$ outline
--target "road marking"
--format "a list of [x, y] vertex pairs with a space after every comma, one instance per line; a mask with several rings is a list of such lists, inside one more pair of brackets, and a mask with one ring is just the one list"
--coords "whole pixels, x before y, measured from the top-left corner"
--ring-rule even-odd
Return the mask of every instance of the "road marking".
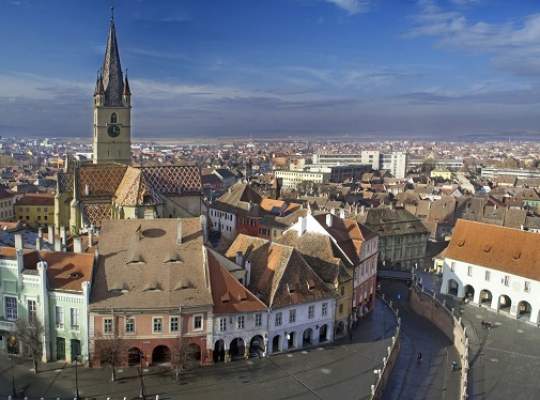
[[287, 357], [292, 358], [293, 356], [293, 354], [287, 354]]
[[305, 350], [301, 351], [302, 354], [308, 354], [309, 352]]

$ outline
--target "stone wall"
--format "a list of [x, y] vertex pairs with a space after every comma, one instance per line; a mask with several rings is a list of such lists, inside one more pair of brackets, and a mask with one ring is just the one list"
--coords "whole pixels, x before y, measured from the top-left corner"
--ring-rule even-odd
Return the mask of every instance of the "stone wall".
[[469, 347], [466, 329], [462, 323], [461, 318], [457, 319], [453, 314], [451, 310], [447, 308], [445, 304], [440, 302], [436, 297], [434, 292], [428, 292], [414, 284], [411, 287], [409, 299], [412, 309], [418, 314], [428, 319], [447, 336], [454, 346], [460, 356], [461, 368], [460, 395], [460, 400], [466, 400], [468, 395], [467, 387], [468, 383], [469, 360]]
[[398, 309], [394, 307], [391, 300], [387, 300], [383, 294], [381, 298], [387, 307], [391, 309], [395, 316], [397, 325], [395, 333], [392, 337], [392, 341], [391, 345], [387, 347], [387, 356], [382, 359], [382, 368], [378, 370], [378, 379], [375, 385], [371, 385], [371, 400], [378, 400], [382, 398], [383, 392], [394, 366], [400, 351], [400, 335], [401, 323], [398, 312]]

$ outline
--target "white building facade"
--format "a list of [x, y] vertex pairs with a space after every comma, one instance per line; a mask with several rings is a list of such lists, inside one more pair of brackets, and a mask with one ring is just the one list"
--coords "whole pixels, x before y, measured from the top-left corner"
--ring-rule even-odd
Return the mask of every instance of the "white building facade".
[[285, 352], [316, 345], [328, 343], [333, 341], [335, 306], [336, 302], [334, 298], [327, 298], [319, 301], [299, 304], [273, 309], [268, 313], [268, 348], [270, 354]]
[[450, 244], [445, 251], [442, 269], [443, 274], [441, 293], [467, 299], [473, 303], [530, 323], [540, 324], [540, 268], [537, 250], [540, 246], [540, 234], [509, 228], [458, 219]]
[[323, 172], [296, 171], [295, 171], [277, 170], [275, 173], [275, 177], [282, 180], [282, 185], [284, 188], [293, 189], [297, 187], [297, 185], [303, 182], [311, 182], [316, 184], [320, 184], [329, 182], [330, 174]]

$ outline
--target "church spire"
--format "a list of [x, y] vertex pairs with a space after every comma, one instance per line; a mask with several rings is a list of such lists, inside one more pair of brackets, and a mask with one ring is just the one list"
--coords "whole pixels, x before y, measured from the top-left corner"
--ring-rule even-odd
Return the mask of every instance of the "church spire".
[[113, 7], [112, 9], [108, 37], [102, 72], [102, 82], [105, 93], [105, 106], [122, 106], [122, 96], [124, 89], [124, 82], [120, 60], [115, 27]]

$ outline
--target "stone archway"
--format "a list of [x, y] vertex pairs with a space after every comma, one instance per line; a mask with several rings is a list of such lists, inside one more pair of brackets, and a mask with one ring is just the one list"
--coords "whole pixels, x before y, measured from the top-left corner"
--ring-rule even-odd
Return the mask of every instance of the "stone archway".
[[518, 303], [517, 314], [517, 318], [522, 319], [528, 321], [530, 320], [532, 312], [532, 307], [529, 302], [525, 301], [521, 301]]
[[481, 290], [480, 294], [479, 303], [480, 305], [484, 305], [490, 307], [491, 307], [492, 302], [493, 298], [491, 291], [484, 289], [485, 290]]
[[291, 332], [287, 333], [287, 348], [290, 349], [294, 349], [296, 346], [296, 332], [292, 331], [294, 332]]
[[448, 282], [447, 294], [454, 296], [458, 296], [459, 288], [459, 284], [456, 280], [452, 279], [449, 279]]
[[251, 339], [249, 349], [249, 356], [252, 357], [262, 357], [262, 356], [265, 351], [264, 338], [260, 335], [256, 335]]
[[216, 341], [214, 345], [213, 355], [213, 359], [214, 363], [221, 362], [225, 361], [225, 347], [224, 342], [221, 338], [220, 340]]
[[319, 330], [319, 343], [322, 343], [327, 341], [328, 339], [328, 328], [327, 324], [325, 324], [321, 326]]
[[155, 365], [166, 364], [170, 363], [171, 359], [171, 354], [170, 349], [166, 346], [164, 345], [160, 345], [155, 347], [152, 353], [152, 364]]
[[128, 366], [139, 366], [141, 361], [141, 353], [140, 349], [136, 347], [131, 347], [133, 348], [128, 349]]
[[313, 330], [310, 328], [305, 329], [302, 336], [303, 341], [302, 345], [304, 346], [302, 347], [310, 346], [312, 345], [313, 339]]
[[475, 290], [473, 286], [468, 284], [469, 285], [465, 285], [464, 290], [464, 298], [472, 302], [474, 300]]
[[506, 295], [500, 295], [498, 301], [498, 310], [504, 312], [510, 312], [512, 302], [510, 297]]
[[273, 337], [272, 344], [272, 353], [276, 353], [281, 351], [281, 339], [280, 335], [277, 335]]
[[241, 359], [245, 357], [245, 344], [243, 339], [241, 338], [235, 338], [231, 343], [229, 348], [229, 352], [231, 360], [237, 360]]

